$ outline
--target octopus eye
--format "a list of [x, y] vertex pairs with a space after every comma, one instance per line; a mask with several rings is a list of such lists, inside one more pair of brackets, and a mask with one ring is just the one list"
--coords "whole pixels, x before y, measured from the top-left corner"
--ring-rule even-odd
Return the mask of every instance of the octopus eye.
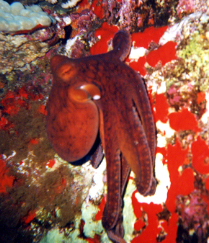
[[76, 66], [73, 60], [69, 59], [68, 57], [59, 55], [55, 55], [51, 60], [51, 67], [53, 75], [60, 78], [62, 81], [67, 82], [72, 78], [75, 76], [76, 72]]
[[94, 99], [92, 100], [97, 100], [101, 98], [101, 93], [99, 89], [96, 85], [92, 84], [84, 84], [86, 85], [81, 85], [81, 86], [77, 88], [73, 88], [69, 90], [69, 94], [72, 100], [79, 102], [87, 102], [89, 100]]
[[76, 71], [73, 66], [68, 64], [66, 64], [62, 65], [57, 71], [57, 74], [62, 80], [66, 82], [75, 75]]

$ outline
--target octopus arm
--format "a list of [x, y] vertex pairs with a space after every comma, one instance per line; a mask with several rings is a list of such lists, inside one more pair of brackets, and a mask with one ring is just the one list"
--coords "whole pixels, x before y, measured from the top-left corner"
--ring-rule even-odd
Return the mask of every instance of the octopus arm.
[[127, 130], [124, 132], [123, 137], [126, 142], [126, 144], [121, 143], [121, 148], [122, 154], [125, 158], [130, 166], [131, 170], [134, 172], [136, 179], [135, 177], [137, 189], [142, 195], [146, 195], [150, 192], [152, 185], [153, 174], [152, 167], [153, 169], [152, 162], [152, 158], [146, 136], [142, 126], [138, 118], [138, 117], [137, 113], [133, 110], [132, 121], [133, 122], [131, 131], [126, 132]]
[[[130, 171], [130, 167], [126, 160], [122, 155], [121, 151], [119, 149], [119, 142], [118, 144], [116, 133], [112, 124], [113, 121], [107, 117], [107, 113], [105, 107], [101, 113], [100, 111], [100, 131], [102, 142], [104, 146], [107, 164], [106, 168], [107, 172], [107, 200], [103, 214], [102, 222], [104, 227], [107, 231], [109, 238], [115, 242], [126, 242], [120, 237], [124, 235], [124, 231], [122, 225], [121, 209], [122, 203], [122, 195], [123, 195]], [[106, 119], [105, 126], [104, 125], [103, 115]], [[114, 134], [114, 136], [109, 136], [112, 135]]]
[[109, 143], [106, 147], [105, 153], [107, 164], [106, 168], [107, 178], [107, 199], [104, 210], [103, 214], [102, 223], [105, 229], [108, 230], [113, 229], [117, 223], [118, 219], [120, 215], [122, 203], [121, 196], [121, 167], [120, 152], [117, 148], [116, 145], [110, 144]]
[[154, 165], [155, 152], [156, 144], [156, 134], [154, 122], [151, 108], [150, 103], [145, 86], [145, 85], [141, 77], [137, 74], [136, 75], [136, 81], [135, 79], [136, 87], [136, 92], [134, 92], [133, 99], [132, 101], [135, 112], [137, 113], [141, 123], [146, 136], [147, 140], [150, 150], [152, 158], [153, 164]]
[[100, 141], [97, 140], [99, 140], [98, 137], [95, 143], [94, 147], [96, 147], [94, 151], [93, 150], [93, 154], [90, 157], [91, 165], [95, 168], [97, 168], [102, 160], [104, 156], [103, 151], [103, 149]]
[[105, 58], [106, 60], [110, 60], [110, 58], [118, 59], [122, 61], [124, 61], [127, 56], [129, 55], [131, 47], [131, 37], [128, 31], [124, 30], [119, 30], [115, 35], [113, 39], [113, 50], [105, 54]]

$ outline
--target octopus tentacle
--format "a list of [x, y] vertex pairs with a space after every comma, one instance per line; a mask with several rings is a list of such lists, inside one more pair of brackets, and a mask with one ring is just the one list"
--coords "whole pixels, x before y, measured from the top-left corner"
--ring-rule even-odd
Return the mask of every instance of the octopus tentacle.
[[152, 157], [153, 164], [154, 166], [155, 150], [156, 146], [155, 127], [152, 113], [150, 103], [145, 86], [140, 76], [137, 73], [136, 77], [139, 82], [138, 83], [139, 90], [137, 90], [137, 94], [134, 95], [133, 100], [133, 104], [136, 108], [139, 116], [141, 120], [142, 125], [146, 135]]
[[123, 155], [121, 157], [122, 160], [121, 165], [122, 166], [121, 173], [122, 171], [121, 180], [121, 197], [124, 193], [125, 189], [127, 183], [131, 168], [130, 167], [127, 161]]
[[152, 158], [149, 145], [147, 140], [146, 135], [135, 107], [132, 106], [132, 102], [130, 100], [129, 107], [131, 107], [128, 113], [121, 115], [120, 126], [122, 126], [120, 132], [117, 133], [118, 140], [120, 144], [119, 146], [122, 154], [135, 174], [136, 176], [136, 182], [138, 191], [143, 195], [147, 195], [150, 190], [152, 185], [153, 171], [153, 165]]
[[[107, 185], [108, 189], [107, 194], [107, 201], [104, 209], [102, 221], [103, 227], [107, 230], [114, 228], [117, 223], [120, 214], [121, 206], [121, 169], [120, 152], [119, 150], [115, 150], [111, 147], [108, 148], [109, 143], [106, 147], [105, 153], [106, 157], [107, 165]], [[112, 151], [116, 151], [114, 155]]]
[[114, 242], [119, 243], [126, 243], [126, 241], [122, 238], [119, 236], [118, 237], [118, 233], [116, 233], [112, 230], [107, 230], [107, 232], [109, 239], [110, 239]]
[[124, 61], [127, 56], [129, 55], [131, 47], [131, 37], [128, 31], [124, 30], [119, 30], [115, 35], [113, 39], [113, 50], [105, 54], [105, 58], [107, 59], [111, 58], [118, 59], [122, 61]]
[[[125, 241], [123, 239], [124, 233], [124, 229], [122, 224], [123, 220], [122, 215], [122, 209], [121, 207], [120, 213], [118, 216], [118, 217], [117, 221], [113, 229], [107, 231], [108, 236], [113, 242], [120, 243], [125, 243]], [[123, 193], [124, 195], [125, 188], [127, 184], [128, 177], [130, 173], [130, 167], [126, 160], [122, 154], [122, 152], [120, 157], [121, 161], [121, 198], [123, 198]]]
[[[122, 198], [120, 203], [117, 208], [116, 204], [118, 203], [116, 198], [109, 198], [109, 196], [108, 195], [108, 200], [105, 206], [105, 209], [103, 215], [103, 225], [104, 227], [107, 231], [108, 236], [113, 242], [122, 243], [126, 243], [123, 239], [124, 234], [124, 230], [122, 224], [122, 209], [121, 207], [122, 203]], [[122, 193], [123, 195], [130, 171], [130, 167], [120, 151], [118, 150], [115, 156], [116, 156], [115, 159], [114, 163], [118, 163], [121, 167], [121, 171], [117, 171], [118, 179], [122, 179], [121, 180], [119, 185], [120, 187], [121, 199], [122, 197]], [[105, 219], [109, 214], [109, 209], [112, 213], [113, 211], [111, 210], [117, 210], [114, 215], [112, 219], [112, 225], [107, 228], [107, 224], [105, 223]], [[108, 204], [109, 200], [111, 206], [112, 204], [111, 208]], [[113, 190], [108, 187], [108, 192], [109, 190]], [[118, 194], [114, 193], [113, 197]], [[114, 207], [114, 202], [116, 202]], [[109, 218], [108, 221], [109, 223]]]
[[95, 145], [97, 145], [97, 146], [94, 152], [90, 157], [91, 165], [95, 168], [97, 168], [102, 160], [104, 156], [103, 151], [101, 144], [101, 143]]
[[135, 172], [136, 178], [136, 183], [138, 191], [143, 195], [147, 195], [149, 192], [152, 186], [153, 173], [152, 168], [152, 164], [153, 162], [149, 145], [143, 128], [140, 120], [138, 116], [137, 110], [133, 106], [132, 111], [133, 109], [133, 117], [134, 127], [136, 127], [137, 132], [138, 136], [138, 140], [135, 139], [134, 141], [140, 141], [140, 144], [136, 142], [136, 147], [138, 154], [138, 164], [137, 162], [138, 167], [137, 169], [138, 173], [133, 170]]

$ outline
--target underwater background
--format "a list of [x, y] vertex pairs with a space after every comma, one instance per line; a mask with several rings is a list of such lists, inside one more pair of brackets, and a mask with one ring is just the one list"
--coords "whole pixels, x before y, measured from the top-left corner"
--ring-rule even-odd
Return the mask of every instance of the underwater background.
[[104, 53], [111, 49], [111, 41], [115, 33], [120, 29], [126, 29], [131, 33], [132, 45], [130, 54], [126, 61], [128, 65], [141, 74], [146, 84], [157, 130], [157, 143], [155, 167], [155, 174], [157, 181], [157, 189], [154, 196], [144, 197], [138, 193], [133, 179], [134, 175], [130, 175], [124, 198], [123, 216], [124, 238], [126, 242], [199, 243], [209, 242], [209, 1], [201, 0], [72, 0], [65, 1], [57, 0], [40, 1], [36, 0], [24, 0], [16, 2], [0, 0], [0, 242], [5, 243], [36, 242], [47, 243], [90, 242], [88, 243], [111, 242], [102, 226], [101, 220], [106, 198], [106, 169], [105, 158], [96, 170], [87, 162], [81, 165], [70, 164], [60, 158], [49, 144], [46, 133], [46, 105], [52, 82], [52, 76], [50, 68], [50, 60], [56, 53], [74, 58]]

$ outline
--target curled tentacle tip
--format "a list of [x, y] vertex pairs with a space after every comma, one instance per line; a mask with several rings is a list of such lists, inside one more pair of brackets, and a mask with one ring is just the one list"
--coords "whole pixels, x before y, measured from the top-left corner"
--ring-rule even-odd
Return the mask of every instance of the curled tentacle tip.
[[125, 60], [125, 58], [129, 55], [131, 47], [132, 42], [130, 33], [125, 29], [123, 30], [121, 30], [116, 33], [113, 39], [113, 49], [118, 52], [117, 53], [116, 55], [117, 55], [121, 61]]

